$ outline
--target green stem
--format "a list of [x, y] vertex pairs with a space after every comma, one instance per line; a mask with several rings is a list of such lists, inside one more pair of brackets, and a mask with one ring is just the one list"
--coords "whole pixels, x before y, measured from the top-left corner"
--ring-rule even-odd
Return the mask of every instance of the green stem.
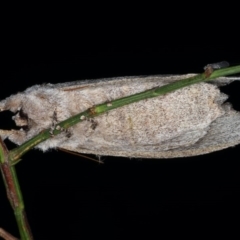
[[[189, 78], [183, 79], [179, 81], [143, 92], [122, 98], [115, 100], [110, 103], [106, 103], [100, 104], [91, 108], [68, 119], [57, 124], [61, 128], [66, 129], [82, 121], [86, 118], [92, 118], [104, 113], [110, 110], [135, 102], [142, 100], [159, 96], [193, 84], [214, 79], [220, 77], [240, 73], [240, 65], [236, 66], [230, 67], [217, 70], [213, 71], [212, 68], [210, 72], [206, 70], [204, 73]], [[34, 147], [38, 144], [46, 140], [52, 136], [58, 134], [63, 131], [55, 129], [52, 134], [50, 129], [47, 129], [31, 139], [27, 141], [20, 146], [10, 151], [9, 153], [12, 164], [16, 164], [21, 156]]]
[[24, 204], [22, 195], [20, 187], [15, 169], [15, 166], [11, 166], [10, 162], [9, 161], [9, 153], [5, 145], [1, 139], [0, 140], [0, 165], [1, 171], [6, 189], [8, 198], [14, 211], [15, 216], [20, 234], [22, 240], [31, 240], [33, 239], [29, 225], [27, 219], [24, 208]]

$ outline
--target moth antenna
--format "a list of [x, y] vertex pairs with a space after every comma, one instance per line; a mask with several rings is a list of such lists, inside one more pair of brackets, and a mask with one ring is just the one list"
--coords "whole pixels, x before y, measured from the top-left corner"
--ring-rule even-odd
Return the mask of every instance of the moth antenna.
[[104, 164], [104, 162], [99, 159], [101, 158], [98, 158], [98, 160], [87, 156], [79, 153], [77, 153], [73, 151], [68, 150], [61, 148], [57, 148], [60, 150], [64, 152], [68, 152], [67, 153], [82, 157], [95, 162], [102, 164]]

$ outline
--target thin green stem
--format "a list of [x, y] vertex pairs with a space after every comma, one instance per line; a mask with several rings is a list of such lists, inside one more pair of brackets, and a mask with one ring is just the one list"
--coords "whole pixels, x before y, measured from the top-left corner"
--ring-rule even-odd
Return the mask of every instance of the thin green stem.
[[6, 189], [8, 198], [14, 211], [15, 216], [20, 234], [22, 240], [31, 240], [33, 239], [29, 225], [27, 219], [24, 208], [24, 203], [20, 187], [15, 169], [15, 166], [11, 166], [10, 162], [9, 161], [9, 153], [5, 145], [0, 138], [0, 163], [1, 171]]
[[[111, 110], [135, 102], [142, 100], [159, 96], [196, 83], [212, 80], [219, 77], [240, 73], [240, 65], [236, 66], [230, 67], [217, 70], [213, 71], [214, 70], [210, 69], [210, 73], [208, 70], [201, 74], [199, 74], [193, 77], [183, 79], [179, 81], [143, 92], [122, 98], [115, 100], [110, 103], [106, 103], [100, 104], [91, 108], [68, 119], [57, 124], [60, 128], [58, 129], [66, 129], [82, 121], [86, 118], [92, 118]], [[47, 129], [31, 139], [27, 141], [20, 146], [14, 149], [9, 152], [12, 164], [17, 163], [19, 158], [28, 151], [34, 147], [38, 144], [46, 140], [52, 136], [60, 133], [62, 131], [56, 129], [51, 133], [51, 129]]]

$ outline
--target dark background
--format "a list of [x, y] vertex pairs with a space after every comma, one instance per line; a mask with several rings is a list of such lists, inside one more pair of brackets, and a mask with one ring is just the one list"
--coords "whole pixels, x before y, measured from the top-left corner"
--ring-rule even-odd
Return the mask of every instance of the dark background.
[[[28, 217], [35, 239], [84, 239], [87, 234], [89, 238], [94, 234], [109, 234], [113, 231], [112, 239], [121, 239], [132, 234], [136, 237], [144, 232], [148, 234], [156, 231], [159, 234], [166, 232], [170, 235], [175, 234], [182, 234], [186, 235], [193, 231], [193, 238], [208, 231], [212, 234], [235, 230], [239, 223], [234, 218], [239, 218], [240, 208], [240, 178], [239, 174], [240, 164], [240, 145], [236, 147], [197, 157], [162, 160], [138, 159], [130, 159], [117, 157], [101, 157], [105, 164], [101, 165], [77, 156], [54, 150], [44, 153], [37, 150], [31, 150], [16, 167], [24, 198]], [[76, 49], [69, 49], [65, 46], [46, 42], [44, 44], [32, 45], [26, 43], [22, 46], [12, 44], [7, 48], [8, 54], [4, 57], [3, 74], [1, 81], [0, 98], [4, 99], [10, 95], [23, 90], [35, 84], [64, 82], [78, 80], [125, 76], [160, 74], [180, 74], [201, 72], [206, 64], [226, 60], [232, 65], [240, 64], [240, 53], [238, 48], [234, 46], [211, 46], [157, 45], [132, 43], [124, 45], [111, 43], [97, 44], [93, 42], [85, 43]], [[7, 199], [2, 180], [0, 180], [0, 226], [18, 237], [18, 232], [13, 213]], [[230, 95], [230, 101], [235, 109], [240, 111], [240, 100], [239, 96], [240, 82], [236, 82], [222, 89]], [[0, 113], [0, 128], [10, 128], [14, 126], [9, 119], [13, 114], [5, 113]], [[6, 141], [9, 148], [14, 146]]]

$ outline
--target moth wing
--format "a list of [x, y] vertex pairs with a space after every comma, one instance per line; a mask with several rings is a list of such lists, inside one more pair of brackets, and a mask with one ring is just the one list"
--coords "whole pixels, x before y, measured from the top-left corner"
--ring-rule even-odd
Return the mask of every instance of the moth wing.
[[60, 147], [67, 150], [81, 153], [92, 154], [107, 156], [118, 156], [134, 158], [168, 158], [187, 157], [201, 155], [224, 149], [230, 147], [240, 144], [240, 113], [234, 110], [229, 109], [225, 114], [214, 121], [210, 126], [206, 135], [196, 143], [189, 147], [173, 149], [173, 150], [149, 152], [143, 151], [134, 151], [134, 148], [130, 151], [112, 151], [111, 149], [94, 151], [89, 149], [81, 148], [72, 148], [69, 146], [64, 146], [64, 144]]
[[[153, 152], [139, 151], [135, 151], [132, 148], [131, 152], [125, 151], [112, 151], [111, 149], [99, 150], [96, 151], [92, 149], [80, 148], [72, 148], [68, 145], [62, 145], [61, 148], [71, 151], [82, 153], [91, 154], [101, 155], [118, 156], [130, 157], [151, 158], [168, 158], [183, 157], [200, 155], [216, 151], [236, 145], [240, 143], [240, 113], [233, 110], [229, 108], [224, 115], [220, 117], [211, 124], [206, 135], [196, 143], [189, 147], [184, 147], [166, 151], [157, 151]], [[196, 74], [188, 74], [186, 75], [171, 75], [149, 76], [105, 79], [95, 82], [92, 80], [85, 82], [86, 81], [75, 82], [69, 83], [61, 87], [62, 90], [67, 91], [74, 91], [75, 89], [79, 89], [89, 87], [95, 87], [113, 84], [120, 80], [125, 81], [126, 84], [137, 81], [139, 83], [146, 81], [158, 81], [162, 83], [161, 85], [163, 85], [182, 79], [182, 78], [194, 76]], [[229, 83], [235, 80], [239, 80], [239, 77], [222, 77], [210, 82], [217, 85], [224, 85]]]

